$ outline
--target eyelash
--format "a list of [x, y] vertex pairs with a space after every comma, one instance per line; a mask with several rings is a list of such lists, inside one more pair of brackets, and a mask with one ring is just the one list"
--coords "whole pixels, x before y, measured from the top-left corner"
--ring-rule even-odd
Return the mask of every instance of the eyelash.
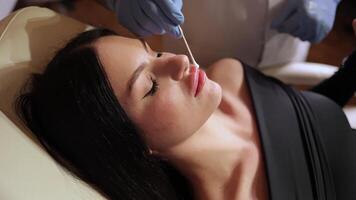
[[[158, 84], [156, 80], [151, 77], [150, 78], [152, 82], [152, 86], [151, 90], [147, 93], [145, 95], [143, 98], [144, 98], [149, 95], [152, 96], [157, 92], [159, 84], [158, 86]], [[158, 58], [162, 56], [163, 53], [159, 52], [158, 51], [156, 57], [158, 57]]]
[[157, 92], [159, 84], [158, 86], [158, 84], [156, 80], [151, 77], [150, 78], [152, 82], [152, 87], [148, 93], [146, 93], [144, 97], [142, 98], [144, 98], [149, 95], [152, 96]]

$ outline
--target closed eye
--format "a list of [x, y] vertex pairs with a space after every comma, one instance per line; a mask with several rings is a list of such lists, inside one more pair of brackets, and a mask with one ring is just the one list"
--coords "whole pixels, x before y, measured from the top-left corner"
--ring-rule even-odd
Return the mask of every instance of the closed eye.
[[151, 96], [155, 96], [154, 95], [157, 91], [158, 90], [158, 86], [159, 86], [156, 80], [151, 77], [150, 78], [152, 82], [152, 86], [149, 92], [146, 93], [143, 98], [144, 98], [149, 95]]
[[[151, 77], [150, 78], [152, 82], [152, 86], [149, 92], [146, 93], [143, 98], [147, 97], [149, 95], [153, 96], [157, 91], [158, 89], [158, 84], [156, 80]], [[164, 54], [161, 52], [157, 52], [157, 53], [156, 57], [158, 58], [162, 56]]]

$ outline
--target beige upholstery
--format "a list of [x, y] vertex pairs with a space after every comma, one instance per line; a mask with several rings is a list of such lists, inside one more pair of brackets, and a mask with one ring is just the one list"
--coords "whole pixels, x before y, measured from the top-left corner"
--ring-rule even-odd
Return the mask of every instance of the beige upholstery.
[[60, 15], [46, 8], [33, 7], [29, 7], [18, 11], [10, 15], [0, 22], [0, 140], [0, 200], [50, 200], [105, 199], [100, 195], [84, 183], [74, 178], [58, 165], [34, 140], [30, 131], [23, 126], [14, 112], [13, 103], [18, 94], [19, 90], [32, 72], [41, 70], [49, 60], [56, 50], [60, 48], [64, 44], [72, 37], [78, 33], [90, 28], [90, 27], [72, 19]]

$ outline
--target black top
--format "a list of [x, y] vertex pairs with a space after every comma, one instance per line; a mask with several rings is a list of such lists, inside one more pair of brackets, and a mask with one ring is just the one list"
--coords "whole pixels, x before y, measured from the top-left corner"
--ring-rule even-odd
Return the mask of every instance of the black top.
[[269, 200], [356, 200], [356, 133], [351, 127], [341, 107], [327, 97], [308, 91], [300, 92], [271, 77], [266, 76], [254, 69], [245, 65], [244, 72], [254, 107], [262, 146], [269, 192]]

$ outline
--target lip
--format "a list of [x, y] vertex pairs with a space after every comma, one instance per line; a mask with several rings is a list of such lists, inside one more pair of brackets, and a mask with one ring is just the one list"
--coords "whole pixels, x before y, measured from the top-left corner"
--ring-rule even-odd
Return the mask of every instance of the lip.
[[195, 67], [192, 67], [191, 70], [191, 84], [192, 96], [193, 94], [195, 98], [200, 92], [201, 92], [205, 84], [206, 80], [206, 75], [204, 71], [199, 69]]

